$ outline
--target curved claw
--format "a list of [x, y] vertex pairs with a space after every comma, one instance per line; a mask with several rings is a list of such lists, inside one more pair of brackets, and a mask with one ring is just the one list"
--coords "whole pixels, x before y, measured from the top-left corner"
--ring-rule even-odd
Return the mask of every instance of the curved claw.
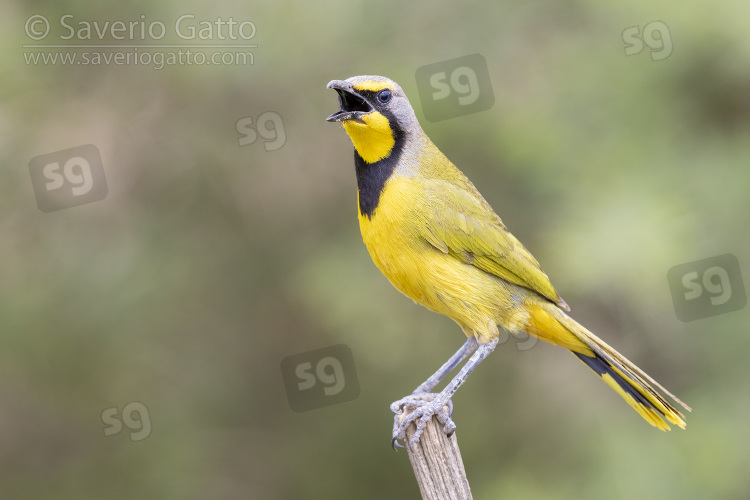
[[393, 437], [391, 443], [391, 445], [394, 450], [394, 451], [398, 451], [398, 448], [403, 448], [403, 445], [401, 445], [396, 437]]
[[453, 411], [453, 403], [451, 399], [448, 399], [447, 403], [446, 403], [449, 409], [448, 410], [448, 417], [450, 417], [452, 415]]
[[451, 420], [450, 421], [450, 418], [448, 423], [444, 425], [444, 431], [449, 438], [455, 433], [456, 427], [455, 423]]

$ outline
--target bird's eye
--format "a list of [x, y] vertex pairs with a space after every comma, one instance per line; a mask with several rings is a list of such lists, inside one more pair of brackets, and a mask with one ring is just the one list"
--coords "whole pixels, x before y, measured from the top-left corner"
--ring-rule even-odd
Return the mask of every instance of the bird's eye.
[[384, 104], [390, 101], [392, 96], [392, 94], [390, 90], [389, 89], [385, 89], [380, 91], [377, 95], [378, 100], [379, 102]]

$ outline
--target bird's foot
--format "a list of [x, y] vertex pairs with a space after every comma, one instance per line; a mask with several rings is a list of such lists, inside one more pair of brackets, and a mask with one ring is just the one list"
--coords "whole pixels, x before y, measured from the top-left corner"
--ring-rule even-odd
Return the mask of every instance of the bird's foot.
[[[394, 449], [401, 446], [397, 440], [405, 440], [406, 436], [405, 432], [411, 423], [416, 421], [416, 431], [408, 443], [410, 448], [419, 442], [422, 432], [433, 415], [437, 417], [438, 421], [444, 425], [443, 430], [448, 436], [452, 435], [457, 427], [450, 417], [453, 410], [453, 404], [450, 398], [439, 393], [414, 393], [392, 403], [389, 408], [395, 413], [392, 437], [392, 445]], [[408, 409], [412, 409], [409, 414]]]

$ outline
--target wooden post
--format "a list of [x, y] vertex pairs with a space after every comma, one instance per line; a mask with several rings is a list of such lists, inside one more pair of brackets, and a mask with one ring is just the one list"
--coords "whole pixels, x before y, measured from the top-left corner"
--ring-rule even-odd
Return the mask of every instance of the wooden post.
[[[413, 422], [406, 430], [406, 439], [405, 446], [424, 500], [471, 500], [472, 496], [457, 441], [455, 432], [450, 438], [446, 436], [441, 425], [434, 416], [423, 430], [419, 443], [415, 445], [413, 451], [407, 444], [416, 431], [416, 426]], [[414, 408], [406, 407], [401, 419], [405, 418]]]

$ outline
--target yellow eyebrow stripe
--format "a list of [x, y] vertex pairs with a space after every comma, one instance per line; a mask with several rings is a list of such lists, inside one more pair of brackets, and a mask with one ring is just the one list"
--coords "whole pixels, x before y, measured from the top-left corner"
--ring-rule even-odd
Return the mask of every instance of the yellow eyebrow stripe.
[[353, 86], [354, 89], [359, 91], [366, 90], [377, 92], [378, 91], [387, 88], [393, 91], [393, 87], [387, 82], [383, 81], [365, 80], [366, 81], [359, 82]]

